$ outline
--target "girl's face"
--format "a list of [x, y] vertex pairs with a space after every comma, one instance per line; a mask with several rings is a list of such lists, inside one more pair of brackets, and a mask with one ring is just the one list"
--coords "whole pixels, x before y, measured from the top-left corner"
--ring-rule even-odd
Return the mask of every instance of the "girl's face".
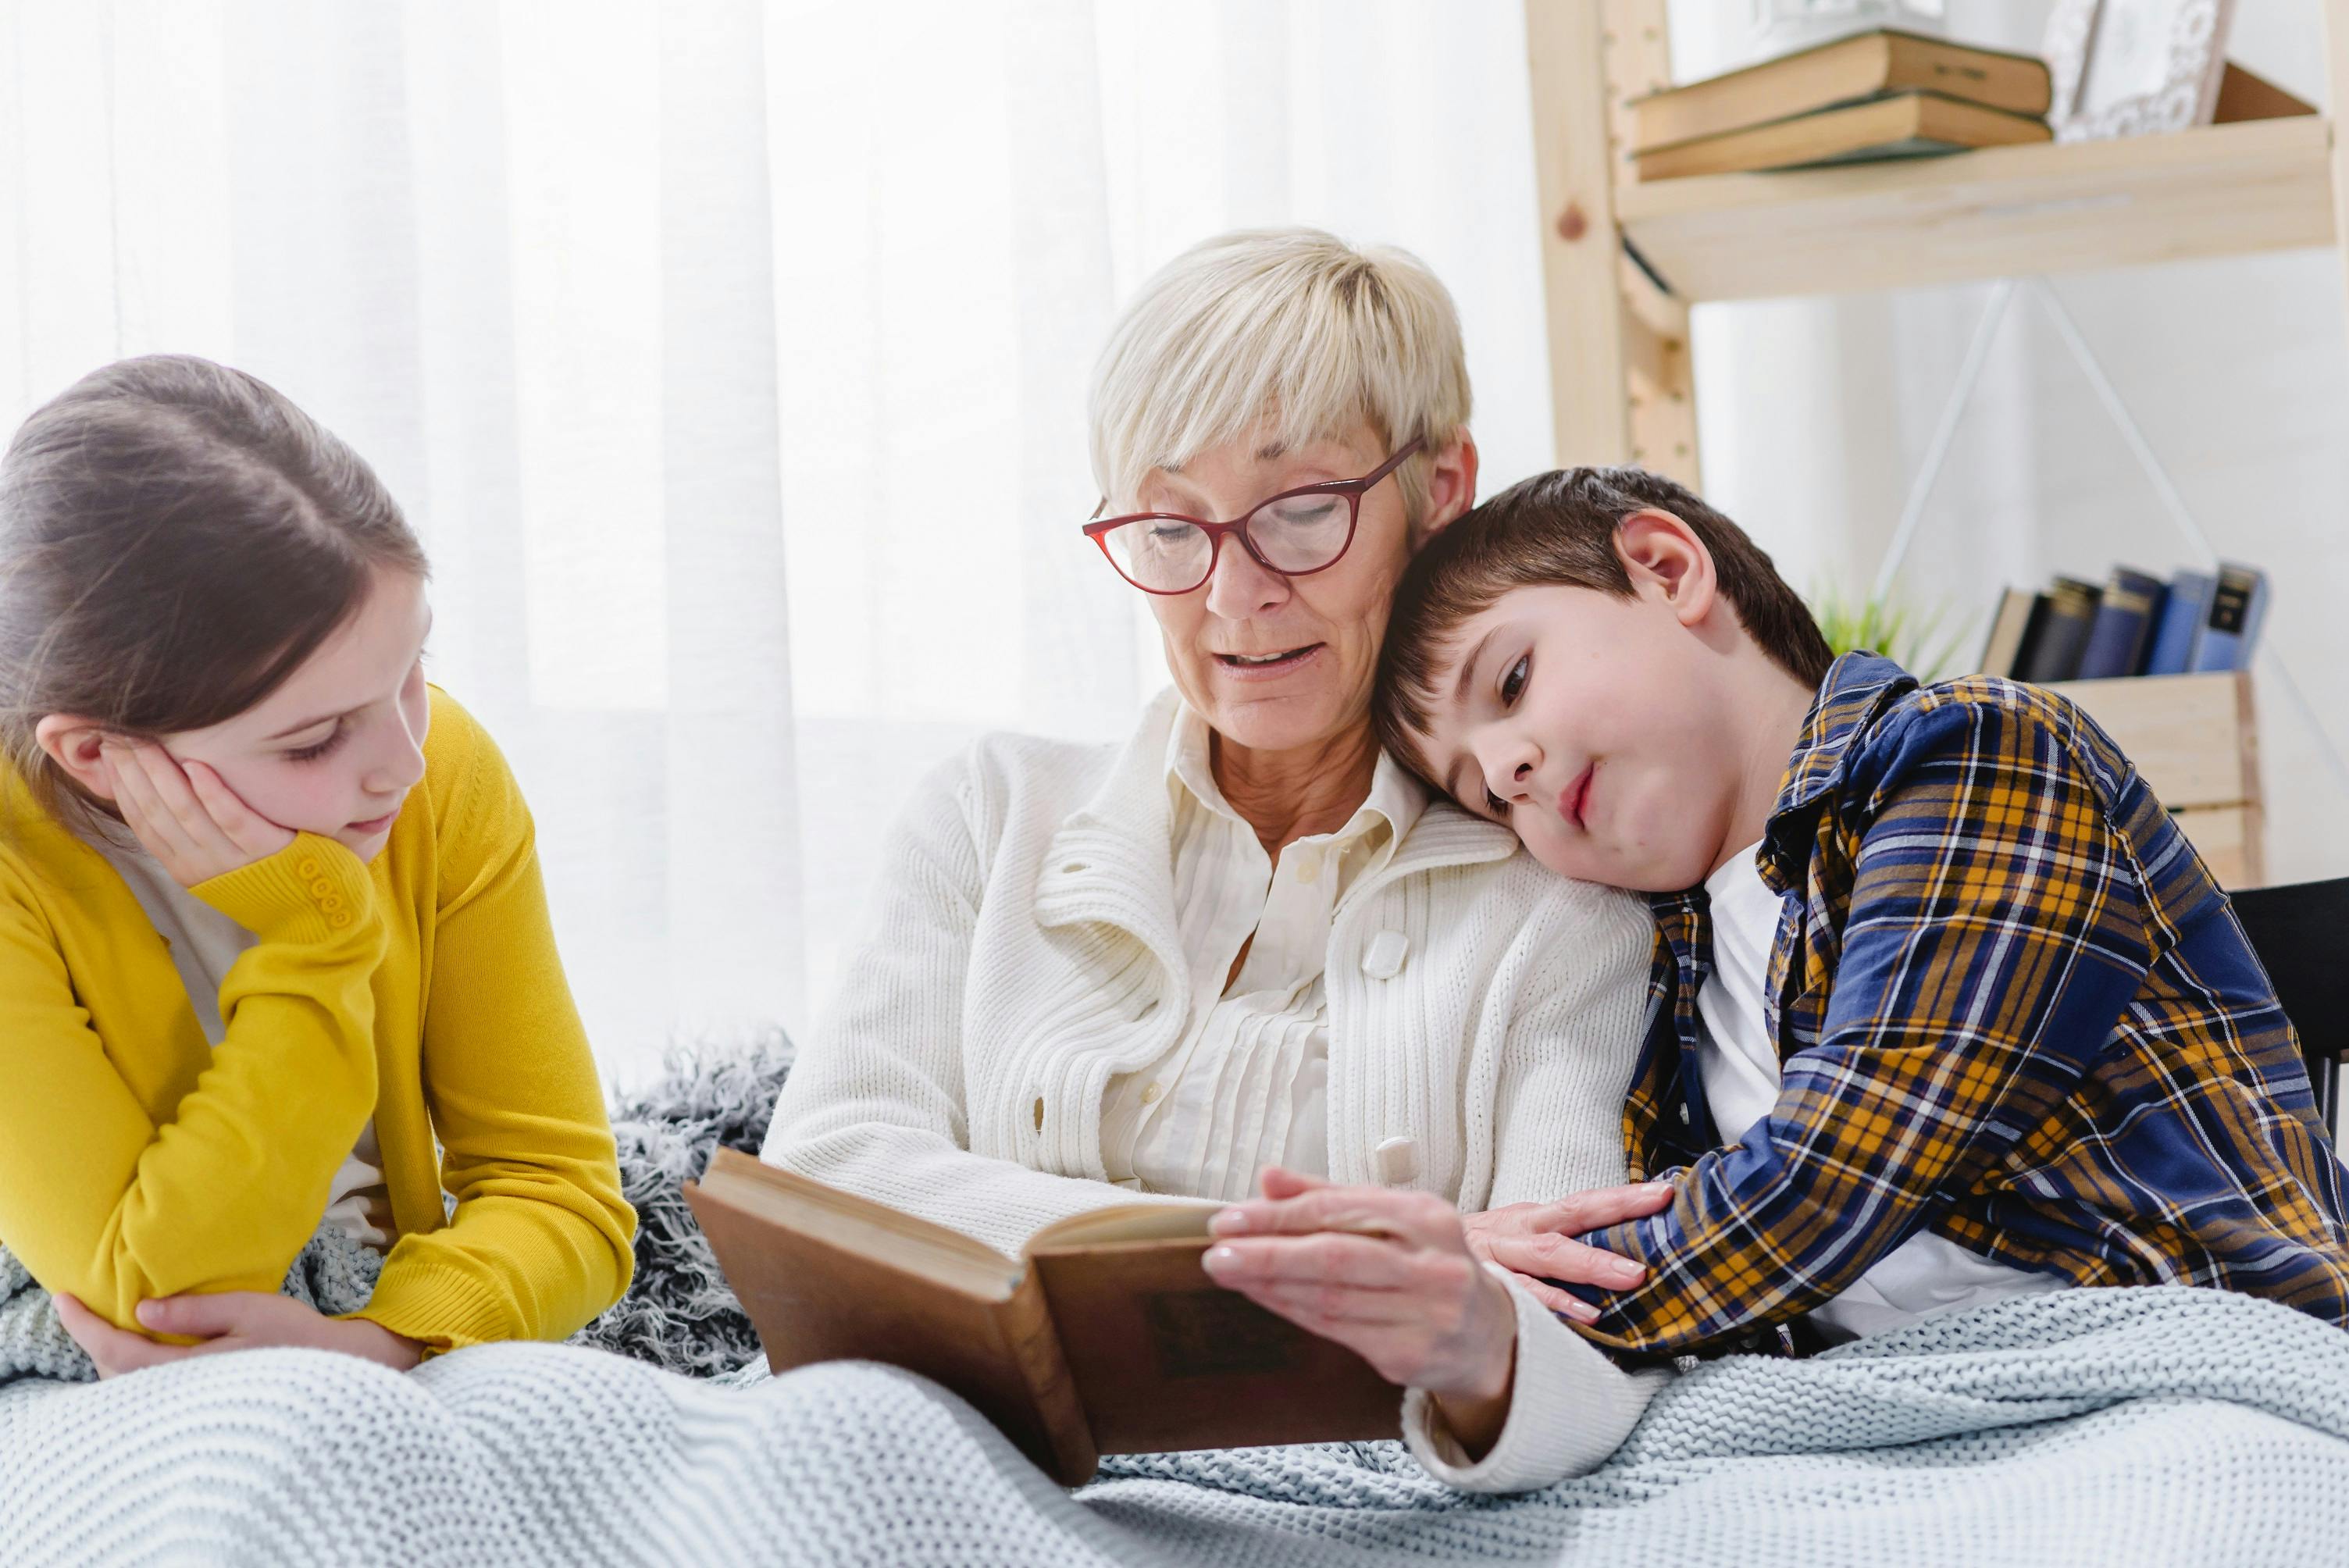
[[421, 657], [432, 619], [421, 580], [405, 572], [379, 568], [359, 609], [264, 701], [222, 724], [163, 737], [164, 750], [181, 762], [203, 761], [255, 812], [285, 828], [336, 839], [367, 861], [381, 851], [409, 791], [425, 773], [422, 751], [429, 716]]

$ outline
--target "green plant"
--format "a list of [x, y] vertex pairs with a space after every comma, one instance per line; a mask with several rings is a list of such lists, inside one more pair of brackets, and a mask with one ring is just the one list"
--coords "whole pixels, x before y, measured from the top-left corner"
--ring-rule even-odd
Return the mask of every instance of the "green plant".
[[1974, 631], [1971, 620], [1945, 631], [1948, 612], [1946, 604], [1921, 611], [1889, 596], [1848, 599], [1832, 583], [1807, 595], [1816, 619], [1831, 649], [1837, 655], [1857, 650], [1874, 651], [1896, 661], [1921, 680], [1930, 681], [1954, 672], [1950, 668]]

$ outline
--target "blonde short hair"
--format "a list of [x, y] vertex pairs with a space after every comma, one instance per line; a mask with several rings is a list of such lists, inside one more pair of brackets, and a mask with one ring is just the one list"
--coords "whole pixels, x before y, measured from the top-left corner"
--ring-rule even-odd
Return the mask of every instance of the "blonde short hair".
[[1091, 451], [1096, 479], [1114, 508], [1131, 500], [1151, 469], [1173, 468], [1268, 422], [1269, 438], [1287, 447], [1337, 437], [1366, 418], [1392, 449], [1423, 437], [1430, 447], [1396, 472], [1413, 524], [1423, 515], [1430, 456], [1465, 427], [1472, 400], [1457, 316], [1450, 294], [1422, 262], [1398, 248], [1352, 246], [1319, 230], [1297, 227], [1235, 232], [1206, 240], [1174, 259], [1148, 281], [1117, 322], [1098, 364], [1091, 397]]

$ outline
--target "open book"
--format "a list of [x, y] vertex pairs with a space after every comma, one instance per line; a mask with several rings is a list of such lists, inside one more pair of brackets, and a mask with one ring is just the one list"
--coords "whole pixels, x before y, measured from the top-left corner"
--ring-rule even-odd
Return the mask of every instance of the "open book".
[[1348, 1348], [1309, 1333], [1212, 1282], [1201, 1266], [1213, 1205], [1116, 1205], [1049, 1224], [1013, 1259], [960, 1233], [721, 1148], [687, 1197], [777, 1372], [833, 1358], [882, 1360], [929, 1377], [964, 1397], [1042, 1468], [1069, 1486], [1091, 1478], [1101, 1454], [1391, 1438], [1398, 1434], [1402, 1392]]

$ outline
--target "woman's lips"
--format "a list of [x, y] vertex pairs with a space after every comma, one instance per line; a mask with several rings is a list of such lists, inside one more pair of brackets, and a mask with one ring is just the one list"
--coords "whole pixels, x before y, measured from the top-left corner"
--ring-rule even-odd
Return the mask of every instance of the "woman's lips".
[[1561, 794], [1557, 803], [1560, 815], [1578, 829], [1587, 830], [1586, 813], [1596, 766], [1595, 762], [1579, 773]]
[[1279, 652], [1271, 658], [1257, 661], [1255, 655], [1243, 655], [1217, 653], [1213, 655], [1217, 667], [1231, 678], [1246, 681], [1258, 681], [1279, 678], [1304, 667], [1314, 660], [1325, 645], [1316, 643]]
[[398, 816], [398, 808], [376, 819], [348, 824], [348, 830], [364, 835], [380, 831], [389, 827]]

